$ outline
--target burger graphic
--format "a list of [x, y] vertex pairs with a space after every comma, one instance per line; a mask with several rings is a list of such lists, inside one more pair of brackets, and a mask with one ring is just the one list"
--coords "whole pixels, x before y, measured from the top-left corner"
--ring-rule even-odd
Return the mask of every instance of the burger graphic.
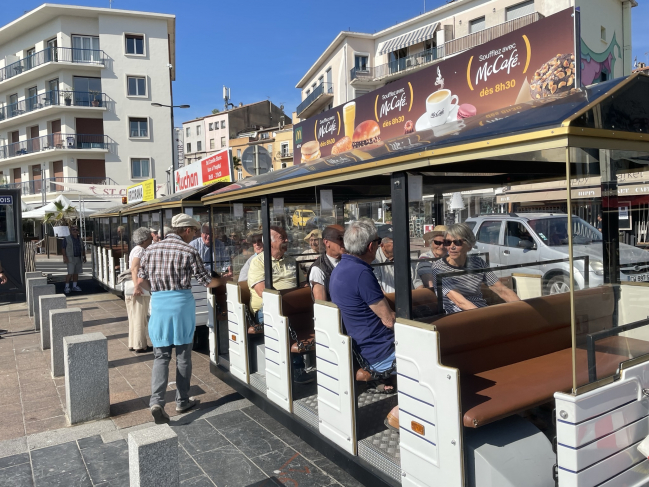
[[301, 148], [301, 163], [307, 163], [315, 160], [321, 158], [320, 146], [318, 141], [310, 141], [303, 144]]
[[378, 123], [373, 120], [366, 120], [357, 126], [354, 131], [352, 141], [352, 147], [356, 149], [377, 143], [381, 140], [380, 135], [380, 129]]

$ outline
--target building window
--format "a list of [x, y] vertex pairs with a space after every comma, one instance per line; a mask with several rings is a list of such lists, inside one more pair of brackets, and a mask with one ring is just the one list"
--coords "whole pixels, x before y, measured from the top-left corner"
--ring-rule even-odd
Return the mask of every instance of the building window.
[[600, 30], [601, 40], [605, 42], [606, 42], [606, 28], [603, 26], [601, 26], [601, 32]]
[[186, 136], [189, 137], [190, 137], [191, 133], [190, 127], [186, 127]]
[[187, 143], [186, 146], [186, 151], [187, 153], [191, 153], [192, 152], [191, 147], [191, 143]]
[[221, 137], [221, 148], [222, 148], [226, 147], [226, 137]]
[[215, 148], [215, 139], [211, 138], [213, 139], [210, 139], [210, 150], [214, 150]]
[[324, 75], [323, 75], [318, 78], [318, 85], [320, 85], [324, 83]]
[[214, 123], [209, 123], [209, 128], [208, 126], [209, 131], [213, 131], [214, 129]]
[[286, 162], [282, 162], [281, 164], [281, 168], [283, 169], [287, 167], [287, 163]]
[[243, 176], [242, 171], [240, 168], [237, 172], [237, 179], [239, 180], [243, 179]]
[[202, 150], [202, 143], [201, 141], [197, 141], [197, 152], [201, 152]]
[[221, 128], [224, 129], [226, 128], [226, 124], [225, 120], [222, 120], [221, 123]]
[[129, 118], [130, 138], [148, 138], [148, 118]]
[[356, 55], [355, 58], [355, 67], [356, 71], [367, 71], [368, 65], [368, 56], [364, 55]]
[[272, 155], [272, 144], [269, 144], [267, 147], [267, 149], [270, 155], [271, 153]]
[[72, 36], [72, 58], [73, 62], [86, 63], [96, 63], [102, 61], [101, 56], [99, 38], [98, 36]]
[[355, 98], [357, 98], [370, 92], [368, 91], [370, 90], [357, 89], [355, 89]]
[[481, 31], [485, 29], [485, 16], [478, 18], [470, 21], [469, 26], [469, 33], [473, 33]]
[[281, 144], [281, 157], [288, 157], [289, 151], [289, 144], [288, 142], [284, 142], [282, 143]]
[[311, 92], [311, 90], [309, 89], [307, 89], [305, 95], [305, 99]]
[[126, 40], [126, 54], [139, 55], [144, 55], [144, 35], [138, 35], [126, 34], [125, 38]]
[[131, 179], [148, 179], [150, 176], [150, 159], [131, 159]]
[[196, 134], [197, 136], [201, 135], [201, 125], [197, 125], [196, 128]]
[[133, 77], [129, 76], [127, 78], [128, 96], [146, 96], [146, 77]]
[[534, 0], [528, 0], [506, 8], [506, 21], [508, 21], [527, 15], [534, 13]]
[[241, 149], [237, 149], [237, 157], [240, 161], [242, 153]]

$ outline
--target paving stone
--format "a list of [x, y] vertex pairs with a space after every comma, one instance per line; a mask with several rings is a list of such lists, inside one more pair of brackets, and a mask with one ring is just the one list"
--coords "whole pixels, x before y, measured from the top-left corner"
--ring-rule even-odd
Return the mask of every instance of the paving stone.
[[129, 457], [129, 467], [131, 487], [176, 487], [179, 483], [178, 444], [178, 435], [167, 425], [158, 425], [153, 427], [129, 433], [128, 439]]
[[336, 483], [334, 479], [290, 447], [285, 448], [270, 452], [261, 456], [253, 457], [252, 461], [264, 471], [267, 475], [276, 477], [281, 484], [288, 485], [311, 486], [327, 486]]
[[32, 472], [31, 465], [27, 463], [22, 464], [6, 468], [0, 470], [0, 485], [10, 487], [33, 487]]
[[105, 336], [100, 333], [91, 333], [86, 335], [67, 336], [63, 338], [66, 400], [66, 414], [70, 425], [108, 417], [110, 413], [110, 403], [107, 342]]
[[179, 448], [179, 478], [181, 482], [184, 480], [193, 478], [199, 476], [203, 475], [203, 472], [190, 455], [186, 451], [181, 445]]
[[43, 285], [37, 285], [33, 286], [31, 290], [30, 295], [32, 301], [32, 305], [34, 322], [35, 330], [39, 331], [41, 327], [40, 324], [41, 320], [40, 309], [40, 297], [48, 295], [55, 295], [56, 293], [55, 285], [51, 284], [47, 284]]
[[8, 457], [0, 458], [0, 470], [5, 468], [30, 462], [29, 456], [26, 452], [21, 454], [13, 455]]
[[40, 277], [26, 278], [26, 297], [28, 308], [28, 317], [34, 317], [33, 305], [33, 301], [31, 298], [31, 290], [34, 286], [47, 285], [47, 278], [42, 277], [42, 273]]
[[[181, 480], [180, 485], [183, 487], [214, 487], [215, 484], [205, 475], [194, 477], [189, 479]], [[271, 487], [272, 484], [269, 483], [268, 487]]]
[[99, 483], [109, 481], [129, 471], [128, 447], [125, 440], [121, 440], [110, 443], [103, 443], [90, 446], [81, 450], [81, 453], [89, 473], [92, 481], [95, 485]]
[[244, 423], [239, 426], [226, 429], [224, 433], [228, 440], [240, 450], [248, 457], [253, 457], [265, 454], [283, 448], [287, 445], [277, 437], [265, 429], [255, 422], [250, 421]]
[[[248, 486], [257, 482], [268, 481], [267, 475], [242, 454], [236, 447], [228, 446], [211, 452], [195, 455], [194, 458], [199, 465], [218, 487], [235, 487]], [[269, 485], [273, 485], [269, 481]]]
[[34, 477], [36, 480], [51, 476], [64, 474], [80, 470], [85, 470], [85, 466], [76, 442], [72, 441], [64, 444], [32, 451], [31, 455]]
[[66, 295], [54, 295], [44, 296], [40, 296], [40, 313], [41, 335], [41, 349], [43, 350], [50, 349], [50, 317], [49, 310], [64, 309], [67, 307]]
[[251, 419], [240, 411], [240, 410], [236, 410], [210, 417], [206, 420], [213, 426], [218, 430], [225, 430], [232, 427], [236, 427], [247, 421]]
[[69, 308], [62, 310], [54, 310], [50, 311], [50, 328], [51, 350], [51, 367], [52, 377], [60, 377], [65, 374], [64, 357], [63, 338], [68, 336], [83, 335], [83, 327], [82, 314], [80, 308]]
[[198, 420], [186, 425], [172, 426], [173, 431], [178, 435], [179, 442], [187, 451], [191, 455], [211, 451], [224, 446], [229, 445], [229, 442], [205, 420]]

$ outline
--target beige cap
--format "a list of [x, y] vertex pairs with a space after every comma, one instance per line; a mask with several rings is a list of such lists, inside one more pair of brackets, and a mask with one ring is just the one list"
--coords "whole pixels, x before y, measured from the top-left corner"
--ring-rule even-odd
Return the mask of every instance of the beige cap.
[[194, 227], [201, 230], [201, 223], [196, 220], [188, 215], [181, 213], [182, 214], [175, 215], [172, 219], [172, 227], [176, 228], [187, 227]]
[[316, 238], [320, 239], [322, 238], [322, 234], [320, 230], [318, 229], [314, 229], [308, 234], [307, 235], [304, 240], [307, 241], [311, 239], [312, 238]]

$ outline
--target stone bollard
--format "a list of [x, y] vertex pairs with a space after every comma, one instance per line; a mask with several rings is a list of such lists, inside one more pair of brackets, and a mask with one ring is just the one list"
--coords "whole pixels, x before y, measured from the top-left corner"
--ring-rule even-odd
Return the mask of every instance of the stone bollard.
[[28, 316], [30, 317], [34, 316], [33, 307], [33, 301], [31, 298], [31, 290], [34, 286], [47, 285], [47, 278], [43, 277], [33, 277], [26, 279], [26, 295], [28, 310]]
[[65, 372], [64, 361], [63, 338], [68, 336], [83, 335], [83, 329], [82, 312], [80, 308], [70, 308], [62, 310], [54, 310], [50, 311], [50, 334], [51, 356], [51, 365], [52, 377], [59, 377], [63, 376]]
[[36, 331], [39, 331], [41, 327], [40, 300], [40, 296], [52, 295], [56, 294], [55, 284], [47, 284], [43, 285], [33, 286], [31, 290], [31, 297], [33, 304], [33, 319]]
[[66, 299], [65, 295], [54, 294], [54, 295], [40, 296], [40, 302], [39, 306], [40, 310], [41, 336], [41, 349], [43, 350], [50, 349], [51, 345], [50, 336], [50, 311], [54, 310], [65, 309], [67, 308]]
[[130, 487], [177, 487], [179, 483], [178, 438], [169, 425], [163, 424], [129, 433], [128, 438]]
[[109, 381], [107, 339], [103, 334], [98, 332], [83, 335], [67, 336], [63, 338], [65, 383], [66, 391], [66, 416], [70, 425], [88, 421], [101, 419], [110, 416]]

